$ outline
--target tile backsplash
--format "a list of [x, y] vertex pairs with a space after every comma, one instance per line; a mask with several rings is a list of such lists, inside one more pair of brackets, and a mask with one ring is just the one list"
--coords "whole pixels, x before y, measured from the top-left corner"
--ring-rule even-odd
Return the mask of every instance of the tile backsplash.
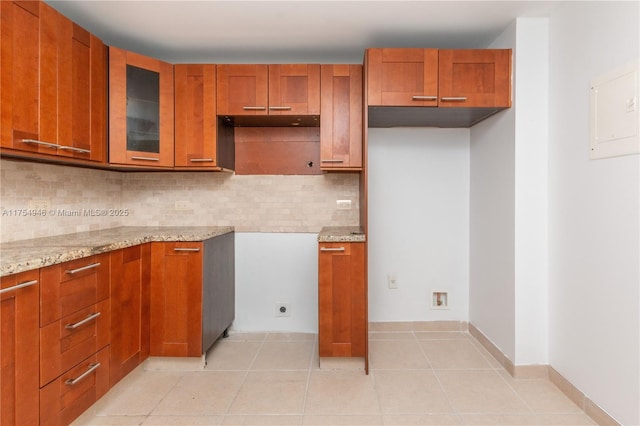
[[114, 227], [122, 224], [122, 217], [97, 214], [91, 214], [96, 210], [122, 209], [122, 201], [123, 175], [115, 172], [15, 161], [2, 159], [0, 163], [0, 242], [4, 242]]
[[[340, 173], [310, 176], [255, 175], [241, 176], [229, 173], [146, 172], [126, 173], [6, 160], [0, 161], [0, 242], [4, 242], [120, 226], [190, 225], [231, 225], [241, 232], [318, 232], [322, 226], [340, 226], [359, 225], [359, 174]], [[338, 209], [336, 200], [351, 200], [351, 209]]]

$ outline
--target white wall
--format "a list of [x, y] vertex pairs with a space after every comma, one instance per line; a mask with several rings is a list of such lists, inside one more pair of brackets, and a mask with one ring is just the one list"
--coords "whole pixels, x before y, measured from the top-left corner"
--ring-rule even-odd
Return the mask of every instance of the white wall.
[[517, 69], [514, 79], [515, 97], [515, 245], [515, 365], [548, 364], [548, 200], [548, 18], [519, 18], [516, 22], [516, 46], [514, 55]]
[[[469, 221], [469, 129], [405, 128], [373, 129], [369, 130], [369, 206], [369, 272], [369, 321], [401, 321], [468, 320], [468, 243]], [[431, 290], [443, 290], [449, 293], [449, 310], [431, 310]], [[398, 289], [388, 289], [387, 278], [390, 273], [397, 278]]]
[[[236, 315], [232, 328], [239, 331], [272, 331], [317, 333], [318, 328], [317, 291], [318, 271], [317, 234], [285, 233], [240, 233], [235, 234], [236, 272]], [[276, 317], [276, 303], [286, 303], [290, 305], [290, 317]]]
[[[471, 128], [470, 137], [470, 280], [469, 284], [470, 300], [469, 318], [471, 323], [483, 333], [511, 360], [515, 361], [515, 107], [495, 115]], [[511, 48], [515, 47], [516, 27], [514, 22], [494, 44], [494, 48]]]
[[547, 335], [548, 272], [547, 261], [547, 205], [548, 75], [548, 20], [544, 18], [519, 18], [489, 47], [513, 49], [513, 102], [511, 108], [473, 127], [471, 131], [470, 296], [470, 317], [472, 324], [482, 331], [515, 365], [546, 364], [548, 360]]
[[638, 26], [640, 15], [638, 2], [568, 2], [550, 18], [550, 136], [549, 153], [549, 240], [550, 253], [549, 330], [549, 361], [553, 367], [622, 424], [640, 425], [640, 316], [640, 156], [636, 155], [598, 160], [589, 160], [589, 94], [590, 80], [637, 59], [640, 51]]

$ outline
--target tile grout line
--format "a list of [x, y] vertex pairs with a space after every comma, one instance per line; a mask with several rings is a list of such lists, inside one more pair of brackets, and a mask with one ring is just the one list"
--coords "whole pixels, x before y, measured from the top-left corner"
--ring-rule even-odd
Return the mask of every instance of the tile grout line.
[[252, 360], [246, 370], [238, 370], [241, 371], [245, 371], [244, 376], [234, 396], [229, 403], [225, 412], [223, 415], [223, 419], [222, 423], [224, 423], [224, 420], [231, 415], [230, 410], [237, 398], [241, 390], [245, 383], [250, 371], [256, 360], [268, 336], [267, 332], [264, 337], [260, 342], [260, 344]]
[[[308, 365], [307, 380], [305, 388], [305, 394], [303, 399], [302, 414], [300, 422], [300, 426], [304, 425], [304, 418], [306, 414], [306, 408], [311, 377], [312, 372], [315, 359], [315, 355], [318, 350], [318, 339], [317, 336], [314, 340], [314, 344], [312, 349], [310, 361]], [[320, 361], [318, 354], [318, 362]]]
[[423, 347], [415, 334], [415, 330], [412, 333], [423, 355], [426, 359], [431, 371], [435, 378], [439, 386], [441, 391], [446, 398], [450, 409], [452, 414], [456, 416], [457, 412], [452, 402], [441, 381], [432, 364]]

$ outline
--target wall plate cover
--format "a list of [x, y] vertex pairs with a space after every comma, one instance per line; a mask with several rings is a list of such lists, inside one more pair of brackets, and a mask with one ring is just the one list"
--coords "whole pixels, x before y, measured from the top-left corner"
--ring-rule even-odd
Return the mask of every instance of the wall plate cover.
[[590, 158], [595, 159], [634, 154], [640, 153], [640, 124], [639, 91], [639, 61], [633, 63], [595, 79], [591, 82], [590, 105]]

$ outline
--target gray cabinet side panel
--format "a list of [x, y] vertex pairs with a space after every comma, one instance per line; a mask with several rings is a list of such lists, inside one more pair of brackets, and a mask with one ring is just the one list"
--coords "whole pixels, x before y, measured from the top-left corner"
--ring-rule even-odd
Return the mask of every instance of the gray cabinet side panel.
[[204, 241], [203, 276], [203, 352], [207, 351], [211, 346], [233, 322], [235, 314], [235, 261], [234, 232], [218, 236]]

